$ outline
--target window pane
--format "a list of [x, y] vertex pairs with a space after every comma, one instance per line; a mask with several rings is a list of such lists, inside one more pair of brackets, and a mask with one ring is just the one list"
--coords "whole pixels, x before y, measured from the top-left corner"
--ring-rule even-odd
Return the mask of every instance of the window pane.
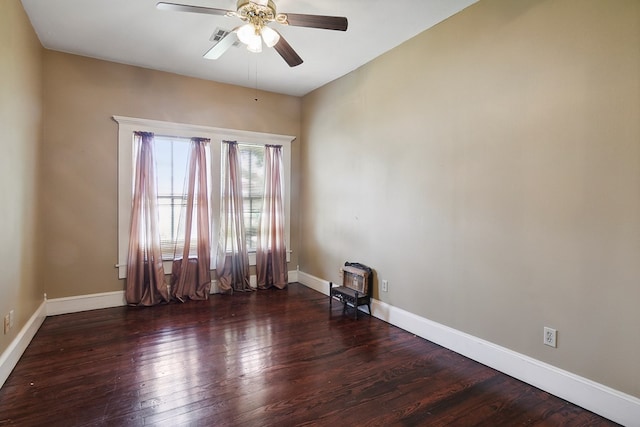
[[[190, 146], [190, 138], [179, 138], [157, 135], [154, 139], [154, 146], [156, 158], [158, 189], [159, 223], [163, 259], [172, 259], [174, 254], [177, 243], [180, 248], [184, 243], [184, 219], [180, 214], [184, 215], [186, 204], [186, 196], [182, 193], [185, 189], [185, 179], [187, 171]], [[190, 253], [195, 253], [196, 245], [197, 225], [194, 220], [191, 235]]]
[[248, 251], [255, 251], [257, 247], [258, 224], [260, 213], [262, 206], [262, 200], [264, 188], [264, 156], [265, 150], [264, 146], [260, 145], [238, 144], [241, 163], [243, 192], [243, 202], [245, 229], [247, 242]]

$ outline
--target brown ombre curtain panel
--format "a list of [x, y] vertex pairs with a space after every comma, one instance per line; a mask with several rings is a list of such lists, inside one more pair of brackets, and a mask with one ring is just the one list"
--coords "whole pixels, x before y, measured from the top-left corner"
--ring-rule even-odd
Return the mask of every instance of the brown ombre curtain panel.
[[252, 290], [249, 283], [249, 263], [246, 243], [243, 213], [242, 178], [237, 142], [233, 141], [224, 141], [222, 149], [223, 168], [220, 225], [220, 231], [217, 252], [216, 270], [221, 292], [228, 293], [235, 291], [248, 291]]
[[134, 144], [136, 156], [135, 171], [135, 182], [133, 192], [132, 208], [125, 297], [128, 304], [135, 305], [149, 306], [169, 301], [168, 289], [164, 281], [164, 273], [160, 243], [160, 235], [158, 226], [157, 187], [153, 149], [153, 133], [141, 132], [134, 132]]
[[[207, 145], [210, 139], [192, 138], [185, 185], [186, 189], [186, 206], [182, 209], [181, 220], [184, 225], [184, 237], [176, 246], [172, 268], [171, 291], [172, 296], [183, 303], [186, 299], [197, 300], [203, 300], [208, 299], [211, 285], [210, 256], [211, 250], [208, 179], [207, 166]], [[195, 254], [192, 254], [192, 232], [195, 226], [196, 235]]]
[[264, 289], [274, 286], [283, 290], [288, 284], [288, 273], [286, 255], [284, 204], [283, 200], [282, 155], [282, 146], [265, 145], [265, 183], [262, 207], [258, 228], [256, 258], [257, 282], [259, 288]]

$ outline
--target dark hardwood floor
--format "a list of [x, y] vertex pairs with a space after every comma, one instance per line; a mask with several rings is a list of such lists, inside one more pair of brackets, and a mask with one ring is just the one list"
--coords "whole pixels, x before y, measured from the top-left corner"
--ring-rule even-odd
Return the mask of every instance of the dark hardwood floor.
[[356, 321], [342, 315], [341, 304], [334, 304], [330, 313], [327, 297], [296, 283], [284, 291], [265, 291], [229, 296], [215, 295], [208, 301], [143, 308], [122, 307], [48, 317], [0, 392], [0, 425], [37, 426], [140, 426], [144, 425], [259, 426], [319, 425], [324, 426], [445, 426], [599, 426], [616, 425], [601, 417], [365, 314]]

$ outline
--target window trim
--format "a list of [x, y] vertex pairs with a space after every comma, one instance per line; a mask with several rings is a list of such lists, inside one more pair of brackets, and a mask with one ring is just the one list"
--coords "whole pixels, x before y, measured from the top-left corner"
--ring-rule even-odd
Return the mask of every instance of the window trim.
[[[117, 266], [119, 279], [126, 278], [132, 195], [133, 151], [133, 132], [142, 130], [161, 135], [169, 135], [179, 137], [200, 137], [210, 139], [211, 171], [211, 209], [212, 227], [211, 270], [215, 270], [215, 261], [219, 230], [221, 177], [220, 176], [221, 154], [221, 145], [224, 140], [236, 140], [240, 143], [263, 145], [271, 144], [284, 146], [283, 155], [285, 198], [285, 238], [288, 250], [287, 262], [290, 258], [291, 159], [291, 144], [297, 137], [292, 136], [188, 124], [113, 115], [113, 120], [118, 123], [118, 261]], [[170, 274], [172, 261], [164, 261], [165, 273]], [[255, 265], [255, 253], [249, 253], [250, 265]]]

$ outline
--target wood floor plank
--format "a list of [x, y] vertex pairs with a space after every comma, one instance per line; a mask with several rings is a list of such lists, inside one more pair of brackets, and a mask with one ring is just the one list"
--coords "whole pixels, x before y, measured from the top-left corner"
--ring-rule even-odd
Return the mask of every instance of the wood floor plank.
[[327, 297], [297, 283], [280, 292], [275, 290], [212, 296], [209, 300], [142, 308], [121, 307], [55, 316], [47, 318], [0, 391], [0, 426], [165, 426], [196, 425], [234, 426], [347, 425], [390, 426], [439, 425], [611, 426], [615, 424], [596, 415], [365, 314], [357, 320], [343, 315], [340, 303], [329, 309]]

